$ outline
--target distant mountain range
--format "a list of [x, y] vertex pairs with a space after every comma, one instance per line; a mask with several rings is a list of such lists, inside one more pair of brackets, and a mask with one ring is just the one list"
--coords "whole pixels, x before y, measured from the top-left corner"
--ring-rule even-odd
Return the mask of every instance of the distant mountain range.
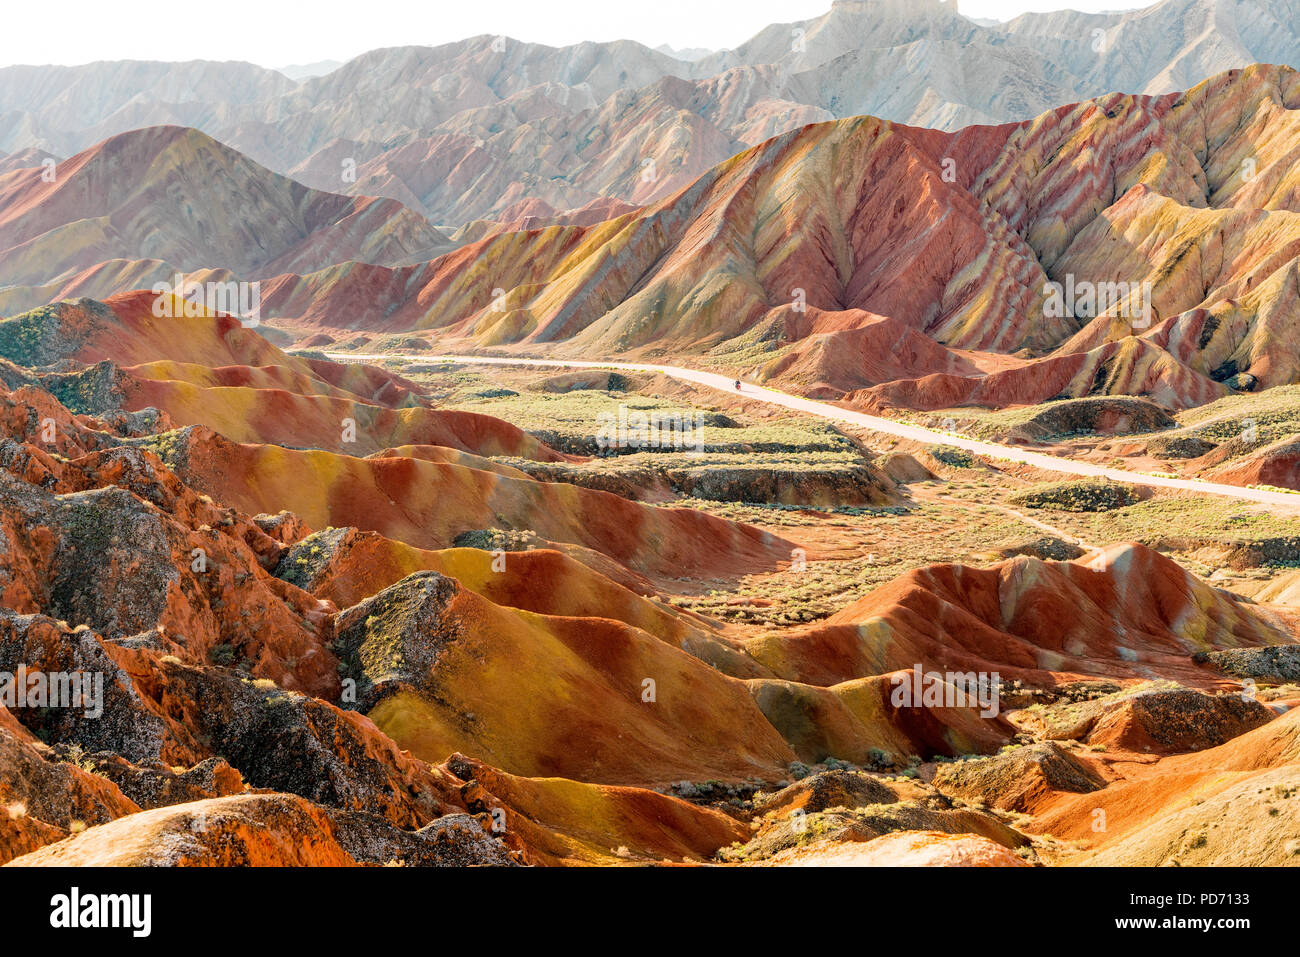
[[277, 71], [242, 63], [116, 61], [76, 67], [12, 67], [0, 70], [0, 151], [67, 157], [123, 131], [171, 124], [199, 129], [268, 167], [318, 189], [396, 199], [442, 227], [513, 218], [521, 208], [554, 213], [609, 199], [641, 205], [670, 195], [734, 153], [805, 124], [863, 114], [951, 131], [968, 125], [1025, 120], [1065, 103], [1113, 92], [1159, 94], [1190, 88], [1210, 75], [1259, 62], [1300, 67], [1300, 0], [1166, 0], [1136, 12], [1027, 14], [1002, 25], [972, 21], [941, 0], [840, 0], [814, 20], [769, 26], [734, 51], [654, 50], [630, 41], [552, 47], [484, 36], [435, 47], [403, 47], [372, 51], [334, 69], [329, 62]]

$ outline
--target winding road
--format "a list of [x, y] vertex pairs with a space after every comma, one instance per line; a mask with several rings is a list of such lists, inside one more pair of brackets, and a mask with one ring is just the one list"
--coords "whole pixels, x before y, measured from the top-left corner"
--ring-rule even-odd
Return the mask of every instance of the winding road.
[[[740, 394], [747, 399], [764, 402], [836, 422], [845, 423], [910, 440], [953, 447], [991, 458], [1020, 463], [1059, 473], [1106, 479], [1149, 487], [1170, 489], [1283, 506], [1300, 507], [1300, 493], [1280, 492], [1193, 480], [1172, 478], [1095, 465], [1006, 445], [973, 439], [850, 410], [762, 386], [744, 383]], [[464, 356], [434, 356], [398, 354], [325, 353], [335, 361], [367, 362], [386, 359], [401, 359], [414, 362], [483, 365], [527, 366], [655, 373], [735, 395], [735, 380], [720, 374], [673, 366], [622, 362]]]

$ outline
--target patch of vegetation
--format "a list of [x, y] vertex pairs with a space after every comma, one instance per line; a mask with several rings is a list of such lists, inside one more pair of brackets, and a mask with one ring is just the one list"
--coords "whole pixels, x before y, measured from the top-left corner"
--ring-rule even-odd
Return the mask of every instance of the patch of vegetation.
[[979, 505], [962, 506], [925, 504], [918, 507], [842, 508], [816, 509], [715, 502], [687, 499], [672, 503], [775, 531], [801, 542], [807, 534], [855, 545], [858, 554], [829, 561], [811, 561], [780, 572], [712, 582], [682, 579], [697, 589], [690, 594], [672, 598], [672, 603], [722, 621], [777, 627], [819, 621], [908, 571], [934, 563], [970, 561], [973, 555], [1025, 535], [1026, 526], [1021, 520]]
[[[812, 417], [794, 416], [742, 425], [726, 415], [658, 398], [626, 393], [582, 390], [561, 393], [529, 392], [498, 395], [505, 390], [479, 382], [474, 390], [466, 390], [460, 399], [450, 401], [449, 406], [505, 419], [562, 451], [583, 455], [608, 455], [696, 453], [717, 454], [824, 453], [859, 454], [856, 444], [831, 424]], [[474, 394], [494, 396], [487, 398], [470, 398]]]
[[209, 659], [213, 664], [220, 666], [229, 667], [235, 662], [235, 650], [233, 645], [227, 643], [217, 645], [210, 650]]
[[954, 468], [971, 469], [976, 467], [974, 456], [969, 452], [952, 446], [936, 445], [926, 446], [925, 451], [938, 462]]
[[119, 408], [124, 404], [125, 396], [117, 385], [117, 369], [111, 362], [103, 361], [88, 368], [72, 373], [47, 374], [40, 377], [41, 385], [67, 408], [77, 414], [96, 414]]
[[1132, 505], [1108, 511], [1090, 513], [1059, 511], [1050, 521], [1077, 536], [1093, 542], [1133, 541], [1152, 546], [1175, 545], [1182, 540], [1194, 545], [1217, 543], [1233, 546], [1293, 538], [1296, 531], [1296, 519], [1273, 514], [1268, 506], [1209, 496], [1156, 496]]
[[328, 527], [306, 537], [284, 553], [273, 572], [276, 577], [305, 590], [310, 590], [311, 584], [328, 564], [349, 530], [345, 528]]
[[[704, 469], [751, 468], [769, 468], [783, 471], [818, 473], [861, 466], [864, 460], [860, 455], [837, 451], [795, 451], [747, 453], [711, 451], [683, 456], [679, 460], [665, 462], [662, 454], [655, 452], [639, 452], [623, 455], [597, 458], [570, 467], [582, 471], [620, 474], [641, 468]], [[534, 460], [511, 457], [494, 457], [494, 460], [525, 471], [538, 466]]]
[[460, 548], [472, 548], [488, 551], [519, 552], [542, 547], [543, 541], [531, 530], [511, 530], [496, 528], [464, 531], [454, 538], [453, 546]]
[[1138, 491], [1132, 486], [1110, 482], [1074, 481], [1037, 487], [1008, 497], [1008, 503], [1035, 509], [1052, 509], [1071, 512], [1099, 512], [1122, 508], [1136, 504], [1139, 500]]
[[54, 346], [52, 333], [58, 328], [58, 305], [48, 305], [9, 319], [0, 320], [0, 356], [19, 365], [30, 367], [45, 365], [58, 361], [62, 356]]
[[[727, 453], [682, 454], [642, 453], [571, 463], [541, 463], [517, 458], [497, 459], [544, 482], [564, 482], [642, 500], [659, 498], [663, 494], [722, 502], [744, 502], [765, 505], [778, 503], [787, 507], [860, 508], [885, 505], [896, 500], [893, 483], [860, 456], [828, 452], [792, 453]], [[681, 501], [674, 499], [661, 504], [679, 505]]]
[[128, 440], [126, 444], [142, 447], [154, 453], [173, 471], [180, 471], [184, 469], [188, 452], [188, 444], [186, 440], [188, 427], [175, 429], [133, 440]]
[[1095, 434], [1100, 421], [1113, 421], [1122, 427], [1108, 430], [1105, 434], [1136, 434], [1170, 429], [1177, 422], [1149, 400], [1133, 397], [1115, 396], [1058, 399], [1036, 405], [1003, 410], [960, 408], [936, 411], [928, 414], [918, 423], [930, 428], [943, 428], [946, 422], [950, 429], [972, 437], [995, 441], [1016, 436], [1042, 441], [1054, 441]]
[[1219, 444], [1249, 436], [1255, 445], [1265, 445], [1300, 433], [1300, 385], [1286, 385], [1268, 389], [1258, 393], [1234, 394], [1203, 406], [1180, 413], [1176, 417], [1182, 429], [1173, 434], [1194, 435]]

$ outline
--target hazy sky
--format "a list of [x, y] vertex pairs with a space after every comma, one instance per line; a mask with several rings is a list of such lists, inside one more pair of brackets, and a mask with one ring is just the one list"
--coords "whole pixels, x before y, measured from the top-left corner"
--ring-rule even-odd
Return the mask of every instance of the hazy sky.
[[[503, 35], [558, 46], [585, 40], [634, 39], [651, 46], [724, 48], [738, 45], [766, 24], [804, 20], [829, 10], [831, 0], [453, 0], [219, 0], [200, 4], [197, 0], [64, 0], [57, 4], [7, 0], [0, 37], [0, 65], [44, 63], [74, 64], [106, 59], [192, 59], [245, 60], [272, 67], [326, 60], [344, 60], [372, 48], [413, 44], [437, 44], [480, 34]], [[1147, 5], [1139, 0], [962, 0], [960, 10], [970, 16], [1006, 19], [1028, 10], [1076, 9], [1094, 11]]]

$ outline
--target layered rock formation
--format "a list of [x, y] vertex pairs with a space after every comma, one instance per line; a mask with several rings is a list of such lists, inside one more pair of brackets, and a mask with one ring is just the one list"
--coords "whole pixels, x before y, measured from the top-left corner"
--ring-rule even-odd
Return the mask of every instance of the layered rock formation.
[[[9, 175], [6, 258], [15, 282], [0, 295], [16, 308], [70, 294], [118, 292], [181, 266], [214, 283], [258, 278], [261, 315], [296, 328], [402, 334], [422, 348], [540, 347], [575, 355], [668, 354], [728, 368], [871, 409], [1009, 405], [1099, 394], [1141, 394], [1173, 410], [1298, 379], [1292, 341], [1295, 186], [1291, 160], [1296, 136], [1297, 73], [1285, 68], [1258, 66], [1219, 75], [1185, 94], [1148, 97], [1115, 94], [1055, 110], [1025, 123], [942, 134], [865, 117], [811, 126], [770, 140], [692, 178], [667, 199], [594, 223], [580, 216], [521, 231], [491, 231], [446, 256], [423, 262], [442, 237], [401, 207], [317, 193], [275, 176], [197, 133], [161, 128], [124, 134], [74, 158], [51, 185], [34, 168]], [[235, 252], [241, 237], [207, 229], [204, 214], [239, 176], [265, 183], [246, 221], [267, 217], [255, 258]], [[215, 170], [178, 220], [171, 214], [167, 190], [210, 166]], [[91, 207], [77, 199], [95, 175], [114, 180]], [[141, 208], [171, 223], [165, 235], [145, 236]], [[70, 241], [88, 222], [104, 225], [96, 235]], [[114, 166], [118, 152], [139, 162]], [[150, 257], [166, 245], [168, 264]]]

